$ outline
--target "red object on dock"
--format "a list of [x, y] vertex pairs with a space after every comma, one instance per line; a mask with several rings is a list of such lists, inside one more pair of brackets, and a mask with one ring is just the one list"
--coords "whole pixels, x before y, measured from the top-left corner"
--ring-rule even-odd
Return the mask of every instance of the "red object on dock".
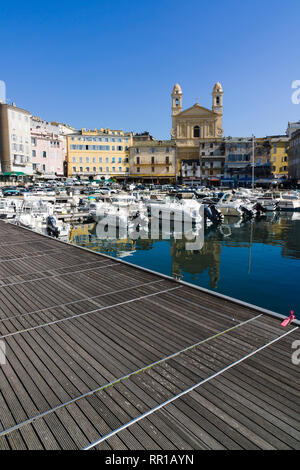
[[290, 314], [290, 316], [284, 320], [281, 324], [282, 327], [286, 327], [287, 326], [295, 319], [296, 319], [295, 314], [294, 316], [294, 311], [291, 311]]

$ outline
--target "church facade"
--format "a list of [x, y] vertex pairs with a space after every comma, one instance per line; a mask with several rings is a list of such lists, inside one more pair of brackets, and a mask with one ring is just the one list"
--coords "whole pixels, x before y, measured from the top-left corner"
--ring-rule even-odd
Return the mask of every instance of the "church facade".
[[223, 175], [224, 160], [225, 160], [223, 152], [218, 153], [217, 149], [222, 147], [223, 137], [223, 87], [218, 81], [214, 86], [212, 92], [212, 108], [208, 109], [196, 103], [190, 108], [182, 110], [182, 102], [183, 94], [179, 84], [175, 85], [171, 94], [172, 102], [172, 122], [171, 139], [176, 143], [177, 151], [177, 175], [186, 176], [186, 165], [190, 163], [199, 167], [199, 177], [206, 176], [211, 176], [215, 177]]

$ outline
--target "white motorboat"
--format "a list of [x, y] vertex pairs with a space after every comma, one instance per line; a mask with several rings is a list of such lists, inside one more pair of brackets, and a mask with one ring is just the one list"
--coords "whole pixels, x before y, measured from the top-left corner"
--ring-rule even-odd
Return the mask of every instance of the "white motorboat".
[[2, 218], [11, 219], [15, 217], [20, 208], [23, 203], [23, 200], [19, 199], [4, 198], [0, 198], [0, 218]]
[[281, 198], [280, 192], [275, 192], [271, 191], [264, 193], [262, 196], [258, 197], [257, 202], [261, 204], [266, 210], [267, 211], [275, 211]]
[[281, 193], [281, 198], [278, 203], [277, 209], [280, 211], [300, 211], [300, 193], [296, 191], [288, 191], [290, 192]]
[[225, 193], [220, 200], [216, 205], [216, 209], [221, 212], [225, 216], [236, 216], [238, 217], [243, 216], [247, 216], [251, 217], [255, 215], [256, 212], [254, 207], [255, 207], [254, 200], [252, 203], [247, 197], [240, 195], [238, 198], [235, 193]]
[[14, 223], [39, 233], [68, 241], [69, 239], [70, 225], [57, 220], [53, 215], [49, 215], [40, 213], [27, 212], [20, 213]]
[[237, 199], [234, 198], [234, 194], [230, 193], [225, 193], [220, 200], [216, 205], [216, 209], [220, 211], [224, 216], [237, 216], [239, 217], [243, 215], [243, 212], [240, 207], [241, 205], [241, 200]]
[[195, 223], [201, 222], [203, 214], [201, 210], [202, 206], [196, 199], [192, 199], [172, 200], [166, 197], [164, 201], [156, 202], [152, 203], [151, 199], [148, 203], [148, 207], [150, 211], [151, 217], [160, 218], [169, 218], [173, 220], [180, 221], [191, 221]]

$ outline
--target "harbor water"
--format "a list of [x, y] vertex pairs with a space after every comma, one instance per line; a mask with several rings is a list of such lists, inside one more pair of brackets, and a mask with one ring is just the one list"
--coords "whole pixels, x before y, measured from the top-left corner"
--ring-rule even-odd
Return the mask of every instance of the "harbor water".
[[293, 309], [297, 318], [300, 319], [300, 213], [273, 213], [258, 220], [243, 221], [235, 217], [225, 219], [221, 226], [205, 228], [204, 244], [200, 250], [193, 251], [185, 249], [185, 239], [163, 239], [162, 234], [159, 239], [118, 239], [104, 240], [98, 238], [95, 224], [76, 225], [71, 229], [70, 241], [75, 244], [125, 260], [129, 262], [194, 284], [259, 306], [286, 315]]

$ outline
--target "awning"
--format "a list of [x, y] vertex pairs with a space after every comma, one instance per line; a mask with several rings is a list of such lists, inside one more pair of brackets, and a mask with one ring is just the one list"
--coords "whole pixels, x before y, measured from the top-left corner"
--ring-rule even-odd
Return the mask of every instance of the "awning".
[[14, 172], [5, 172], [1, 173], [1, 175], [6, 176], [23, 176], [27, 175], [23, 172], [20, 172], [16, 171]]
[[[236, 181], [241, 182], [252, 182], [252, 178], [250, 177], [241, 177]], [[255, 177], [254, 180], [255, 181], [257, 181]]]
[[272, 179], [264, 178], [260, 178], [255, 181], [258, 183], [264, 183], [269, 184], [271, 183], [276, 184], [279, 182], [277, 181]]
[[54, 174], [43, 174], [39, 175], [37, 174], [32, 175], [34, 176], [38, 179], [57, 179], [58, 177]]

